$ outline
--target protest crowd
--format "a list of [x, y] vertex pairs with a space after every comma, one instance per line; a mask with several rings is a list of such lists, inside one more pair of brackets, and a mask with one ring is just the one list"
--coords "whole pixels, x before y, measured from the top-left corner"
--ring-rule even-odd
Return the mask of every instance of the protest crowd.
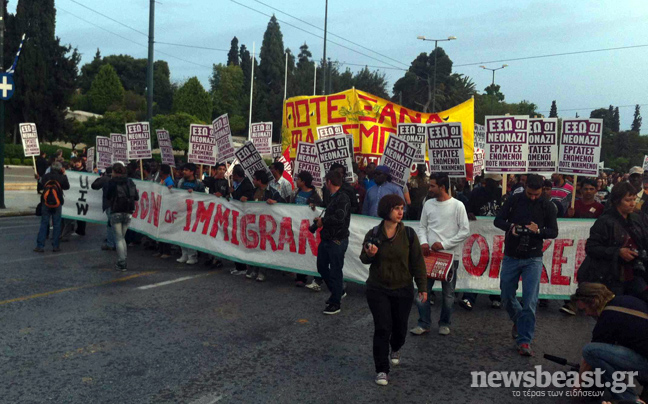
[[[536, 308], [548, 305], [539, 295], [546, 241], [559, 237], [558, 219], [594, 220], [585, 245], [585, 257], [577, 272], [578, 289], [559, 309], [569, 317], [581, 311], [598, 319], [591, 342], [584, 345], [581, 371], [602, 368], [610, 379], [614, 371], [638, 371], [640, 383], [648, 380], [648, 252], [648, 176], [641, 167], [632, 167], [628, 173], [608, 173], [600, 169], [597, 176], [536, 173], [507, 175], [478, 172], [469, 183], [461, 160], [445, 159], [461, 169], [454, 174], [439, 170], [435, 158], [425, 165], [413, 159], [418, 150], [400, 137], [390, 136], [384, 159], [359, 166], [353, 159], [351, 140], [343, 131], [315, 142], [321, 170], [300, 169], [299, 150], [315, 153], [299, 144], [296, 165], [291, 165], [289, 154], [273, 153], [274, 161], [267, 167], [260, 154], [271, 154], [271, 126], [259, 124], [256, 139], [266, 132], [268, 143], [256, 148], [254, 142], [248, 142], [220, 163], [205, 145], [209, 126], [192, 125], [191, 134], [202, 147], [190, 147], [189, 157], [200, 164], [162, 156], [163, 164], [146, 156], [146, 141], [133, 151], [144, 156], [135, 160], [110, 158], [98, 169], [94, 167], [94, 148], [81, 150], [65, 162], [60, 151], [51, 157], [42, 152], [34, 163], [41, 201], [36, 212], [42, 219], [34, 252], [44, 253], [46, 240], [50, 238], [54, 253], [61, 251], [61, 243], [86, 234], [86, 221], [62, 217], [65, 191], [71, 188], [66, 172], [95, 172], [90, 188], [100, 193], [107, 224], [102, 250], [115, 253], [115, 271], [128, 272], [127, 250], [135, 247], [149, 251], [153, 259], [174, 259], [179, 263], [217, 269], [224, 268], [223, 258], [183, 245], [157, 241], [129, 228], [140, 195], [135, 180], [151, 182], [175, 192], [199, 193], [229, 200], [302, 205], [321, 212], [308, 230], [319, 235], [316, 258], [317, 276], [310, 278], [303, 273], [294, 273], [294, 285], [318, 292], [326, 287], [330, 293], [323, 314], [334, 315], [340, 312], [343, 298], [347, 296], [344, 271], [353, 214], [383, 219], [365, 234], [360, 250], [351, 252], [369, 267], [365, 296], [374, 319], [373, 352], [377, 385], [387, 385], [390, 367], [401, 363], [401, 350], [408, 334], [419, 337], [432, 331], [431, 306], [439, 303], [438, 335], [450, 336], [454, 303], [470, 312], [478, 302], [479, 293], [456, 292], [463, 245], [470, 235], [470, 223], [478, 218], [492, 217], [494, 227], [504, 232], [499, 294], [489, 294], [489, 305], [494, 309], [503, 308], [511, 321], [511, 334], [519, 356], [535, 356], [532, 347], [536, 324]], [[273, 273], [263, 266], [235, 262], [230, 274], [263, 283]], [[639, 403], [636, 391], [630, 388], [613, 396]], [[444, 144], [461, 149], [463, 144], [430, 138], [429, 149]], [[409, 314], [415, 304], [419, 318], [413, 329], [408, 326]], [[137, 143], [147, 136], [148, 124], [134, 124], [143, 135], [135, 137]], [[433, 287], [437, 280], [441, 285], [440, 297], [435, 296]], [[516, 296], [521, 280], [522, 298]], [[157, 133], [162, 146], [165, 134]], [[502, 164], [520, 164], [506, 159]]]

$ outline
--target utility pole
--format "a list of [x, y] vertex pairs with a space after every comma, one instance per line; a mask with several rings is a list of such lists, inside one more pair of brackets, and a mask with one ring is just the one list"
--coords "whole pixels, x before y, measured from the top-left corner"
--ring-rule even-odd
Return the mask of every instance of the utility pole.
[[154, 82], [153, 78], [154, 66], [154, 27], [155, 5], [155, 0], [150, 0], [149, 27], [148, 59], [147, 74], [147, 120], [151, 128], [153, 127], [152, 123], [153, 107], [153, 90]]
[[324, 71], [323, 69], [322, 91], [323, 95], [327, 95], [327, 89], [326, 85], [327, 77], [327, 70], [328, 70], [326, 53], [327, 37], [327, 24], [328, 4], [328, 0], [325, 0], [325, 16], [324, 35], [323, 58], [323, 63]]
[[[4, 191], [4, 167], [5, 145], [5, 100], [0, 100], [0, 209], [6, 209]], [[0, 12], [0, 72], [4, 71], [4, 33], [5, 29], [4, 10], [5, 0], [2, 0], [0, 4], [1, 7]]]

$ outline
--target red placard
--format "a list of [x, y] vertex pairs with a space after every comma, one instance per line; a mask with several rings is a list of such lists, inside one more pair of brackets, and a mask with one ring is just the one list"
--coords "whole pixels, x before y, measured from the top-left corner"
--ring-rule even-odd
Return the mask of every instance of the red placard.
[[427, 277], [432, 279], [444, 281], [452, 281], [454, 274], [452, 270], [453, 260], [453, 254], [431, 251], [428, 255], [424, 257], [426, 268]]

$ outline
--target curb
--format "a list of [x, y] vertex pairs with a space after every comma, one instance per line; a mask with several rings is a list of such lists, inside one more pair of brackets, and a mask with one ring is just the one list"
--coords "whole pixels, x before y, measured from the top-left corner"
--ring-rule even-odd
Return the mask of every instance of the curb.
[[37, 190], [37, 185], [34, 183], [30, 182], [28, 183], [5, 183], [5, 188], [4, 186], [5, 191], [33, 191]]
[[7, 217], [11, 217], [30, 216], [34, 216], [35, 214], [34, 209], [29, 210], [25, 210], [9, 211], [6, 209], [2, 210], [0, 210], [0, 218]]

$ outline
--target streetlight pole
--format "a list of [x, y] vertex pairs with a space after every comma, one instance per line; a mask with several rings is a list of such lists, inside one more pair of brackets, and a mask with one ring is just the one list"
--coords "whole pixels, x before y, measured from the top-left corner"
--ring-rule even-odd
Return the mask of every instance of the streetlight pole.
[[[6, 209], [5, 203], [4, 186], [4, 167], [5, 133], [5, 101], [0, 100], [0, 209]], [[4, 71], [4, 32], [5, 28], [4, 13], [4, 8], [5, 0], [2, 0], [0, 4], [1, 7], [0, 12], [0, 71]]]
[[325, 0], [325, 16], [324, 35], [323, 58], [323, 68], [322, 75], [323, 73], [322, 88], [322, 96], [327, 94], [326, 88], [326, 84], [327, 78], [326, 77], [328, 69], [327, 62], [326, 52], [327, 38], [327, 26], [328, 6], [328, 0]]
[[147, 75], [146, 79], [147, 83], [147, 120], [149, 123], [149, 127], [152, 128], [153, 103], [154, 69], [154, 30], [155, 4], [155, 0], [150, 0], [149, 19], [149, 35], [148, 52]]
[[[492, 86], [494, 91], [495, 71], [503, 69], [509, 66], [507, 64], [503, 64], [501, 67], [497, 68], [488, 68], [483, 65], [479, 66], [479, 67], [483, 69], [492, 71], [492, 81], [491, 88]], [[493, 101], [495, 97], [494, 93], [491, 99], [491, 112], [490, 110], [491, 116], [493, 113]]]
[[436, 87], [437, 65], [437, 49], [439, 41], [449, 41], [458, 39], [454, 36], [450, 36], [445, 39], [429, 39], [424, 36], [417, 36], [417, 39], [425, 41], [435, 41], [434, 58], [434, 66], [433, 89], [433, 103], [432, 112], [435, 113], [436, 111]]

